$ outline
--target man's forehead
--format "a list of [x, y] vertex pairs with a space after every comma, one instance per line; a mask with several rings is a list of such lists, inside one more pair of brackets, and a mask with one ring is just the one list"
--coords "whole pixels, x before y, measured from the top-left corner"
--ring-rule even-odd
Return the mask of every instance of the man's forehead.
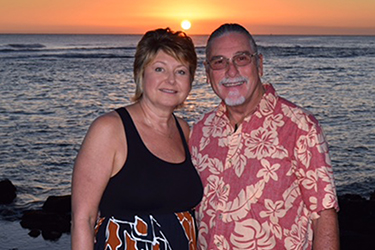
[[212, 56], [223, 55], [232, 55], [244, 52], [252, 52], [249, 39], [243, 34], [237, 33], [232, 32], [219, 37], [215, 38], [211, 41], [210, 50], [210, 57]]

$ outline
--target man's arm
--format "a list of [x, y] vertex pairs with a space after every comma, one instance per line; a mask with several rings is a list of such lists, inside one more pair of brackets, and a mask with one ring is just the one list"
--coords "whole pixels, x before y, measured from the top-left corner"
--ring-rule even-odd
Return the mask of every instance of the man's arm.
[[335, 209], [329, 209], [321, 211], [319, 219], [313, 220], [313, 232], [314, 230], [313, 249], [316, 250], [339, 250], [339, 229], [337, 215]]

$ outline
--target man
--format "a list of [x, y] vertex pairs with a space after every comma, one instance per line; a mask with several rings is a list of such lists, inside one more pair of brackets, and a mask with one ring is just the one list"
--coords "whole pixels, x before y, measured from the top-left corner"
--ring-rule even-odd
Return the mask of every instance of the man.
[[207, 43], [205, 67], [208, 81], [217, 95], [222, 99], [222, 103], [212, 111], [204, 115], [193, 128], [190, 140], [190, 148], [194, 164], [200, 173], [204, 187], [204, 197], [197, 210], [197, 216], [199, 232], [199, 248], [204, 249], [313, 249], [339, 249], [339, 241], [337, 215], [338, 205], [333, 176], [327, 145], [318, 122], [311, 114], [277, 95], [271, 84], [262, 84], [261, 79], [263, 72], [263, 56], [259, 54], [254, 40], [247, 30], [238, 24], [224, 24], [212, 33]]

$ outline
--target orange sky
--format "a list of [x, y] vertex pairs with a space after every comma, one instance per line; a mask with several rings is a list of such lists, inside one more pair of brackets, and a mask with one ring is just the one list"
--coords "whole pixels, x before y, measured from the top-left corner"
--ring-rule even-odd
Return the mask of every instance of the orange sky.
[[265, 0], [261, 1], [245, 0], [187, 0], [183, 1], [173, 0], [39, 0], [0, 0], [0, 33], [65, 33], [142, 34], [147, 30], [168, 26], [175, 30], [181, 29], [180, 22], [184, 19], [190, 20], [192, 24], [189, 34], [207, 34], [224, 22], [237, 22], [245, 26], [254, 34], [324, 34], [375, 35], [375, 0]]

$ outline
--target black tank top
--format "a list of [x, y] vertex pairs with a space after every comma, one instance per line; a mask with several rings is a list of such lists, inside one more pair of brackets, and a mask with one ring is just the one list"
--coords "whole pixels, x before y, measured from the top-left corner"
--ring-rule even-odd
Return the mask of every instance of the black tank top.
[[121, 118], [125, 129], [128, 151], [127, 158], [124, 165], [120, 171], [110, 179], [104, 192], [99, 207], [101, 216], [113, 216], [118, 218], [132, 216], [136, 214], [146, 214], [178, 212], [189, 211], [195, 207], [201, 201], [203, 193], [203, 187], [199, 176], [191, 161], [191, 158], [185, 138], [181, 128], [176, 118], [176, 125], [179, 131], [185, 151], [185, 160], [181, 163], [169, 163], [153, 155], [147, 148], [143, 142], [128, 111], [124, 107], [116, 110]]

